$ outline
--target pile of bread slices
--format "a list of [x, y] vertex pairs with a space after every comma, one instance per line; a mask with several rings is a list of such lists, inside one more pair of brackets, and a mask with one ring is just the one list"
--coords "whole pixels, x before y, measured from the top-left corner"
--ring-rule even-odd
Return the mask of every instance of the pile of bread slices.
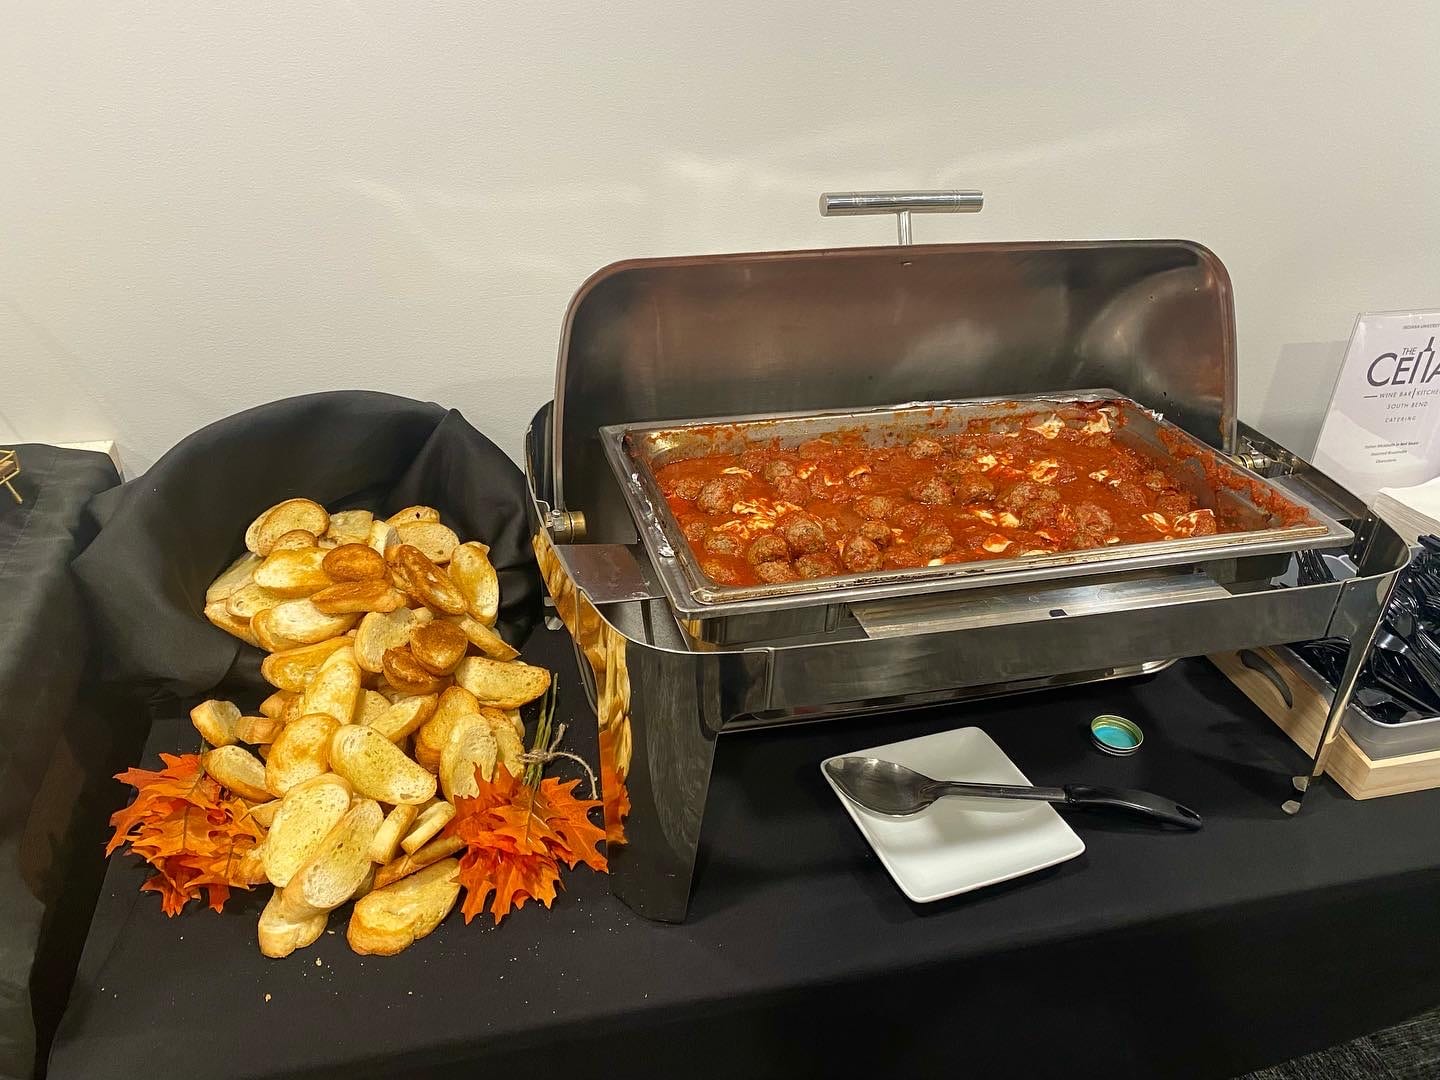
[[462, 543], [433, 507], [413, 506], [382, 520], [362, 509], [330, 513], [312, 500], [291, 498], [260, 515], [246, 532], [246, 551], [207, 591], [205, 613], [210, 622], [269, 652], [260, 670], [275, 690], [250, 717], [229, 701], [209, 700], [192, 709], [191, 719], [210, 747], [202, 757], [207, 772], [248, 805], [267, 835], [236, 869], [237, 881], [275, 886], [258, 926], [262, 953], [279, 957], [310, 944], [326, 929], [329, 911], [355, 900], [346, 936], [356, 952], [392, 955], [435, 929], [456, 903], [459, 840], [441, 834], [455, 814], [455, 798], [477, 794], [476, 773], [488, 780], [497, 767], [521, 774], [525, 732], [518, 708], [549, 690], [550, 672], [518, 661], [518, 652], [493, 629], [499, 610], [499, 580], [482, 542]]

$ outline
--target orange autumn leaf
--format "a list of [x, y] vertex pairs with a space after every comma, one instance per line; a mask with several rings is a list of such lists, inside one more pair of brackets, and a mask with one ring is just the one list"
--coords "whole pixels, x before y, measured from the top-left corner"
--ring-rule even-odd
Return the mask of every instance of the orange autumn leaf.
[[116, 778], [137, 789], [134, 801], [110, 817], [114, 832], [106, 848], [107, 856], [126, 844], [155, 870], [141, 890], [159, 892], [165, 914], [175, 916], [192, 900], [204, 899], [214, 911], [221, 911], [233, 887], [249, 888], [234, 878], [232, 872], [241, 857], [264, 838], [264, 830], [250, 815], [248, 806], [203, 772], [198, 755], [162, 755], [162, 770], [128, 769]]
[[537, 790], [529, 788], [503, 768], [496, 768], [494, 777], [487, 782], [477, 771], [478, 795], [456, 800], [457, 813], [446, 831], [466, 842], [465, 854], [461, 857], [459, 879], [467, 891], [461, 910], [467, 922], [487, 908], [497, 924], [509, 913], [533, 899], [549, 908], [560, 886], [559, 863], [573, 869], [580, 861], [598, 871], [607, 871], [607, 862], [596, 846], [605, 833], [588, 819], [589, 812], [600, 805], [599, 801], [574, 798], [575, 781], [542, 780]]

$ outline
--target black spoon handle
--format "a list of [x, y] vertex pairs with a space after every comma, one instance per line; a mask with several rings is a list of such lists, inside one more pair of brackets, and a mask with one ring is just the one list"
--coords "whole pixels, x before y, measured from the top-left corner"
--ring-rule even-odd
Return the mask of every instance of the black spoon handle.
[[1200, 830], [1204, 820], [1194, 811], [1173, 801], [1149, 792], [1075, 784], [1065, 785], [1066, 805], [1078, 808], [1115, 810], [1126, 812], [1189, 830]]

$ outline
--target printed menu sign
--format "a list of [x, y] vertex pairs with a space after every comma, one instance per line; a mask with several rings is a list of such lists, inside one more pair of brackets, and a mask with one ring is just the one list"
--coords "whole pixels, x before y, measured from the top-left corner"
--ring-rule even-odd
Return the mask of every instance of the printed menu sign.
[[1380, 487], [1405, 487], [1440, 477], [1440, 326], [1440, 311], [1363, 314], [1357, 319], [1314, 454], [1314, 465], [1368, 502]]

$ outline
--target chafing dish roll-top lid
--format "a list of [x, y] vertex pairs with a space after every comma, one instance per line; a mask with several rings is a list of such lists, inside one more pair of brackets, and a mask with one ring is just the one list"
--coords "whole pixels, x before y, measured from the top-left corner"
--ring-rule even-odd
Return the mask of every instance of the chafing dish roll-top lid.
[[567, 313], [560, 346], [552, 437], [554, 507], [584, 512], [592, 542], [631, 543], [635, 526], [601, 449], [599, 428], [610, 424], [744, 413], [875, 407], [913, 401], [1044, 392], [1071, 387], [1109, 386], [1155, 410], [1210, 445], [1229, 453], [1234, 447], [1236, 383], [1233, 307], [1229, 275], [1218, 258], [1197, 243], [1169, 240], [913, 246], [726, 255], [625, 261], [600, 270], [580, 288]]

